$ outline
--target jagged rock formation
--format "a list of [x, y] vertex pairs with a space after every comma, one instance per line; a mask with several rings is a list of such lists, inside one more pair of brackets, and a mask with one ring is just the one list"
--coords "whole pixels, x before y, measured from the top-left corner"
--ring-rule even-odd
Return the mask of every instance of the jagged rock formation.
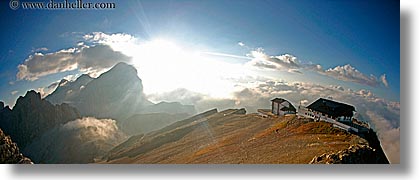
[[0, 164], [33, 164], [33, 163], [30, 159], [26, 157], [21, 154], [17, 145], [11, 140], [10, 136], [7, 136], [0, 128]]
[[325, 153], [319, 156], [314, 157], [309, 163], [312, 164], [389, 164], [388, 160], [383, 158], [377, 150], [370, 147], [370, 146], [366, 145], [354, 144], [356, 145], [351, 145], [349, 148], [335, 153], [330, 153], [332, 154]]
[[80, 117], [80, 115], [76, 109], [66, 104], [57, 105], [53, 105], [49, 102], [41, 99], [41, 94], [32, 90], [27, 92], [25, 96], [18, 97], [16, 104], [12, 110], [8, 107], [4, 107], [0, 112], [0, 126], [4, 131], [12, 137], [12, 138], [19, 146], [22, 149], [35, 138], [38, 137], [48, 130], [60, 124], [62, 124]]

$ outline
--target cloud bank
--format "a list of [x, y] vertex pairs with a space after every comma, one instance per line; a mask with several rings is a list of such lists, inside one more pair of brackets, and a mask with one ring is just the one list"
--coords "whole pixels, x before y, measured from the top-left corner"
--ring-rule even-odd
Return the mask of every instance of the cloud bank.
[[93, 162], [95, 158], [99, 158], [112, 148], [122, 142], [127, 138], [118, 128], [115, 120], [107, 119], [98, 119], [91, 117], [82, 117], [84, 118], [74, 120], [48, 131], [25, 148], [24, 153], [26, 154], [37, 163], [89, 163]]

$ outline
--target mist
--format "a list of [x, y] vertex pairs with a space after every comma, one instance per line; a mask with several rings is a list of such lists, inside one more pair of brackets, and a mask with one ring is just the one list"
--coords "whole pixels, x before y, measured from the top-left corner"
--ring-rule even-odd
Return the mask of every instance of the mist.
[[82, 117], [84, 118], [74, 120], [54, 128], [44, 133], [41, 137], [36, 139], [23, 150], [23, 153], [27, 154], [35, 163], [91, 163], [102, 156], [105, 153], [115, 146], [127, 139], [127, 137], [118, 127], [115, 120], [109, 119], [97, 119], [93, 117]]

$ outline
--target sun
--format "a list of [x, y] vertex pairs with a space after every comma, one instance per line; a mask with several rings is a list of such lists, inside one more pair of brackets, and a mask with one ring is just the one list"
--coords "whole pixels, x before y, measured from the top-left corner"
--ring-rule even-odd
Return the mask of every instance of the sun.
[[[132, 44], [121, 49], [132, 57], [132, 63], [138, 71], [138, 76], [142, 79], [145, 93], [150, 94], [169, 92], [181, 88], [215, 97], [225, 98], [229, 97], [234, 87], [232, 83], [225, 81], [230, 77], [235, 76], [239, 74], [238, 69], [231, 64], [215, 60], [208, 56], [204, 55], [199, 51], [172, 40], [159, 38], [153, 40], [141, 42], [137, 44]], [[203, 52], [207, 50], [204, 48]]]

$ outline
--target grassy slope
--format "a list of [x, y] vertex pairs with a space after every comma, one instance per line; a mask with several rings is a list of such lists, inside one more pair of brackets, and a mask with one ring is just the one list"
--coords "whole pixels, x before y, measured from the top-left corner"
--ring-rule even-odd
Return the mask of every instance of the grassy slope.
[[163, 131], [156, 131], [148, 134], [144, 137], [140, 136], [135, 140], [131, 139], [131, 142], [136, 142], [120, 146], [118, 151], [114, 151], [107, 156], [104, 161], [98, 163], [231, 163], [235, 164], [240, 163], [306, 163], [310, 162], [313, 157], [325, 153], [330, 153], [348, 148], [352, 144], [367, 144], [367, 141], [357, 136], [342, 131], [325, 122], [312, 122], [306, 119], [300, 119], [293, 115], [291, 116], [279, 118], [263, 118], [255, 114], [244, 115], [238, 114], [225, 115], [233, 110], [229, 110], [215, 114], [192, 120], [179, 121], [180, 126], [171, 125]]

